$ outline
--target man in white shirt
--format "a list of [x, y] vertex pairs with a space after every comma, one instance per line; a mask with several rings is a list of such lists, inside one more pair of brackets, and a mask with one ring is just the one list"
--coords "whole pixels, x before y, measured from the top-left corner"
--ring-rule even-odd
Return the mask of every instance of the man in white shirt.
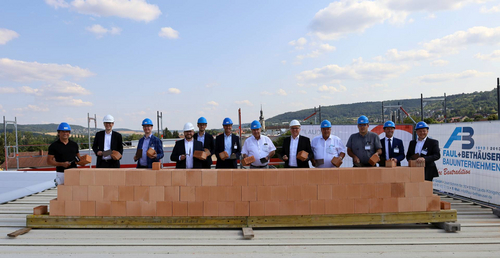
[[313, 166], [320, 168], [328, 168], [335, 167], [331, 161], [334, 157], [338, 157], [343, 160], [345, 156], [346, 146], [342, 142], [340, 138], [331, 134], [331, 124], [329, 120], [324, 120], [321, 124], [321, 129], [322, 135], [317, 137], [313, 138], [311, 145], [314, 155]]
[[[301, 126], [298, 120], [292, 120], [290, 123], [290, 128], [291, 136], [284, 139], [283, 143], [282, 152], [281, 151], [282, 158], [285, 163], [285, 168], [309, 168], [309, 160], [313, 160], [314, 158], [313, 152], [311, 148], [311, 142], [308, 137], [299, 135], [301, 130]], [[308, 152], [308, 159], [303, 161], [297, 158], [298, 153], [302, 151]]]
[[106, 115], [103, 119], [103, 124], [106, 130], [97, 132], [94, 138], [92, 148], [97, 157], [96, 164], [96, 168], [120, 168], [120, 161], [112, 159], [111, 155], [110, 155], [112, 151], [118, 151], [123, 156], [123, 150], [122, 135], [117, 132], [112, 130], [114, 123], [114, 117], [110, 115]]
[[184, 126], [184, 139], [176, 142], [171, 155], [170, 159], [176, 162], [176, 168], [184, 168], [188, 169], [195, 168], [202, 168], [203, 164], [202, 160], [200, 160], [194, 157], [194, 151], [204, 151], [203, 147], [203, 143], [193, 138], [194, 132], [194, 127], [192, 123], [186, 123]]
[[255, 120], [251, 123], [252, 136], [245, 140], [242, 150], [243, 158], [251, 156], [255, 156], [255, 161], [250, 164], [250, 169], [261, 168], [268, 168], [268, 163], [270, 159], [274, 156], [276, 148], [270, 138], [261, 134], [261, 125], [259, 121]]

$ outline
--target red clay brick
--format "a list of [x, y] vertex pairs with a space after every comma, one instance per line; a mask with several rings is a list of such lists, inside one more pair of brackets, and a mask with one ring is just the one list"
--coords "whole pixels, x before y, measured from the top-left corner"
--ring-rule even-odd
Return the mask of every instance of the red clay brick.
[[296, 201], [295, 206], [295, 214], [298, 215], [311, 215], [310, 202], [309, 200], [299, 200], [301, 201]]
[[265, 216], [275, 216], [279, 215], [279, 201], [266, 201], [265, 204]]
[[306, 170], [301, 170], [297, 169], [293, 171], [293, 184], [296, 185], [300, 185], [307, 184], [308, 180], [308, 171]]
[[392, 188], [390, 183], [378, 183], [380, 184], [375, 184], [376, 194], [376, 198], [391, 198], [392, 196]]
[[307, 201], [313, 200], [317, 200], [318, 198], [318, 186], [316, 185], [303, 185], [301, 186], [302, 196], [302, 200], [309, 200]]
[[206, 186], [197, 186], [195, 189], [195, 197], [196, 201], [209, 201], [210, 187]]
[[288, 200], [302, 200], [303, 198], [302, 194], [302, 190], [301, 186], [297, 185], [293, 185], [287, 187]]
[[58, 185], [57, 188], [57, 197], [60, 201], [64, 201], [69, 200], [67, 201], [73, 200], [73, 186], [62, 185]]
[[367, 179], [368, 183], [381, 183], [382, 181], [382, 171], [386, 169], [379, 168], [373, 167], [375, 168], [371, 168], [367, 169]]
[[410, 198], [397, 198], [398, 200], [398, 212], [411, 212], [412, 210], [412, 202]]
[[65, 201], [65, 216], [80, 216], [80, 201]]
[[311, 215], [321, 215], [325, 214], [325, 200], [311, 200], [310, 207], [311, 211]]
[[65, 201], [57, 200], [58, 199], [54, 199], [50, 201], [49, 208], [49, 212], [50, 216], [64, 216], [65, 214]]
[[235, 212], [235, 203], [233, 202], [219, 202], [218, 205], [218, 216], [234, 216]]
[[264, 171], [260, 169], [252, 169], [248, 171], [248, 185], [251, 186], [251, 185], [260, 186], [264, 185]]
[[318, 185], [318, 199], [321, 200], [327, 200], [332, 199], [332, 185]]
[[433, 182], [431, 181], [421, 181], [423, 182], [419, 182], [419, 196], [424, 196], [429, 197], [433, 195]]
[[95, 185], [95, 171], [93, 170], [88, 169], [86, 170], [81, 170], [80, 173], [80, 185], [84, 185], [87, 186], [91, 185]]
[[384, 212], [383, 203], [383, 199], [381, 198], [371, 198], [373, 199], [369, 199], [370, 206], [369, 208], [369, 212], [372, 213], [380, 213]]
[[88, 186], [82, 185], [78, 186], [72, 186], [73, 192], [73, 200], [78, 201], [87, 201], [88, 199]]
[[217, 185], [220, 186], [231, 186], [232, 184], [232, 170], [228, 170], [222, 169], [217, 171]]
[[160, 202], [156, 202], [156, 215], [159, 216], [172, 216], [172, 205], [173, 207], [172, 201], [158, 201]]
[[134, 200], [137, 201], [149, 201], [150, 194], [150, 190], [149, 186], [134, 186]]
[[109, 170], [101, 170], [95, 172], [95, 185], [101, 186], [108, 185], [115, 185], [110, 183], [110, 176], [111, 174]]
[[396, 198], [405, 197], [405, 184], [403, 183], [391, 183], [391, 197]]
[[309, 171], [308, 172], [308, 183], [314, 185], [318, 185], [325, 184], [325, 182], [323, 178], [323, 170], [321, 169], [313, 169]]
[[427, 205], [427, 197], [413, 197], [411, 198], [412, 204], [412, 211], [416, 211], [414, 212], [421, 211], [426, 211]]
[[141, 185], [144, 186], [155, 186], [156, 184], [156, 175], [157, 171], [153, 170], [144, 170], [142, 171], [141, 172]]
[[278, 174], [277, 170], [273, 169], [268, 169], [263, 173], [264, 177], [264, 185], [267, 186], [274, 186], [278, 185]]
[[242, 186], [242, 201], [256, 201], [257, 199], [257, 187], [255, 186]]
[[[203, 216], [204, 209], [203, 208], [203, 202], [199, 201], [195, 201], [191, 202], [188, 202], [188, 216]], [[201, 173], [200, 175], [200, 180], [201, 178]]]
[[126, 171], [124, 170], [110, 170], [110, 184], [120, 186], [125, 186], [126, 184]]
[[127, 216], [127, 202], [125, 201], [111, 201], [110, 216]]
[[[362, 193], [366, 189], [364, 189], [367, 185], [356, 184], [346, 185], [346, 195], [348, 199], [356, 199], [361, 198]], [[367, 191], [369, 191], [369, 189], [366, 190]]]
[[137, 169], [133, 169], [135, 170], [129, 170], [125, 171], [125, 185], [130, 186], [140, 186], [141, 184], [141, 177], [142, 179], [141, 172], [143, 170]]
[[171, 186], [172, 184], [172, 171], [168, 170], [158, 170], [156, 174], [156, 185], [161, 186]]
[[280, 216], [281, 215], [295, 215], [295, 201], [291, 200], [282, 200], [284, 201], [279, 201]]
[[110, 216], [111, 214], [111, 201], [96, 201], [96, 216]]
[[287, 192], [287, 186], [273, 186], [271, 190], [271, 196], [272, 200], [277, 201], [282, 200], [286, 200], [288, 199]]
[[180, 189], [180, 201], [183, 201], [192, 202], [196, 200], [195, 189], [195, 187], [193, 186], [181, 186]]
[[164, 190], [165, 192], [165, 196], [164, 200], [167, 201], [178, 201], [180, 200], [179, 195], [180, 197], [180, 193], [179, 186], [166, 186]]
[[337, 185], [332, 185], [332, 199], [346, 199], [349, 197], [347, 193], [347, 186], [344, 184], [341, 184]]
[[172, 173], [172, 186], [186, 186], [186, 170], [173, 170]]
[[451, 204], [449, 202], [441, 201], [440, 202], [440, 206], [441, 210], [450, 210], [451, 208]]
[[424, 182], [425, 178], [425, 176], [424, 167], [412, 167], [410, 171], [410, 181], [413, 182]]
[[235, 169], [233, 170], [232, 171], [232, 185], [235, 186], [246, 186], [248, 183], [248, 172], [244, 170], [241, 170]]
[[189, 186], [200, 186], [202, 185], [202, 181], [201, 170], [190, 170], [186, 171], [186, 185]]
[[439, 211], [440, 209], [440, 197], [436, 195], [432, 195], [434, 196], [430, 196], [426, 197], [427, 207], [426, 206], [426, 211]]
[[338, 201], [338, 214], [350, 214], [354, 213], [354, 200], [352, 199], [342, 199]]
[[128, 186], [122, 185], [124, 186], [118, 186], [118, 201], [133, 201], [134, 199], [134, 186]]
[[[218, 201], [219, 197], [218, 194], [220, 193], [219, 188], [220, 187], [214, 186], [207, 186], [209, 190], [208, 201]], [[224, 199], [224, 195], [223, 195], [219, 198]]]
[[171, 203], [173, 208], [172, 211], [172, 215], [175, 216], [187, 216], [188, 214], [188, 202], [181, 202], [183, 201], [177, 202], [175, 201]]
[[203, 169], [202, 172], [202, 186], [217, 186], [217, 181], [218, 183], [217, 176], [217, 170], [207, 169]]
[[375, 184], [366, 184], [361, 186], [361, 198], [365, 198], [368, 199], [372, 198], [376, 198], [377, 194], [377, 188]]
[[353, 174], [352, 169], [348, 169], [344, 168], [339, 170], [339, 184], [352, 184], [353, 182]]
[[69, 186], [75, 186], [80, 185], [80, 172], [79, 170], [69, 169], [71, 170], [66, 170], [64, 174], [64, 185]]
[[411, 172], [409, 167], [398, 167], [396, 173], [395, 171], [396, 182], [411, 182]]
[[218, 216], [218, 206], [219, 202], [215, 201], [207, 201], [209, 202], [204, 202], [204, 216]]
[[370, 206], [369, 199], [359, 198], [361, 199], [353, 199], [354, 203], [354, 213], [369, 213]]
[[149, 200], [152, 201], [164, 201], [165, 194], [164, 187], [165, 186], [150, 186], [150, 195]]
[[277, 178], [278, 176], [277, 184], [280, 185], [284, 185], [286, 186], [293, 185], [293, 170], [289, 169], [282, 169], [277, 171]]
[[33, 215], [43, 215], [48, 213], [48, 206], [46, 205], [40, 205], [34, 208], [33, 209]]
[[229, 201], [242, 201], [242, 195], [241, 186], [229, 186], [227, 187], [226, 188], [226, 200]]
[[398, 198], [383, 198], [383, 212], [388, 213], [397, 212], [399, 211], [398, 204]]
[[152, 201], [142, 201], [141, 204], [141, 216], [156, 216], [156, 202]]
[[211, 187], [211, 189], [215, 189], [215, 193], [216, 199], [214, 200], [219, 201], [226, 201], [227, 199], [227, 191], [226, 187], [220, 186], [216, 186], [218, 187]]
[[394, 160], [386, 160], [385, 163], [385, 167], [390, 168], [394, 168], [398, 165], [397, 164]]
[[[336, 199], [331, 199], [333, 200], [324, 200], [325, 204], [325, 214], [340, 214], [340, 207], [339, 209], [340, 200]], [[311, 204], [312, 206], [312, 203]]]
[[111, 185], [107, 186], [103, 186], [103, 200], [108, 201], [118, 201], [119, 199], [118, 200], [119, 193], [118, 186], [114, 186]]
[[386, 183], [392, 183], [396, 182], [396, 174], [398, 171], [394, 169], [383, 169], [381, 172], [381, 182]]
[[95, 185], [97, 186], [89, 186], [88, 189], [88, 200], [91, 201], [102, 201], [103, 199], [103, 186], [99, 186]]
[[161, 170], [161, 162], [153, 162], [152, 165], [152, 170], [157, 171]]
[[364, 168], [353, 168], [352, 171], [352, 176], [353, 184], [364, 184], [368, 183], [368, 170]]
[[324, 182], [324, 184], [334, 185], [339, 184], [339, 174], [340, 174], [338, 169], [322, 169], [322, 175]]
[[249, 216], [249, 202], [235, 202], [235, 216]]
[[272, 187], [270, 186], [257, 186], [257, 200], [260, 201], [271, 201], [272, 199]]
[[405, 183], [405, 197], [419, 197], [420, 193], [420, 187], [419, 189], [420, 183], [416, 182], [417, 183]]

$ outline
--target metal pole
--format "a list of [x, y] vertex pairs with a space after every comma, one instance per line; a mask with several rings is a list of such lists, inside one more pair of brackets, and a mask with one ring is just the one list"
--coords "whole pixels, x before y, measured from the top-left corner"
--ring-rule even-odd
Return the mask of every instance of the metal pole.
[[382, 106], [382, 109], [381, 112], [382, 110], [381, 115], [381, 123], [384, 123], [384, 102], [383, 101], [381, 102]]
[[[90, 150], [90, 143], [91, 145], [90, 140], [90, 118], [91, 120], [90, 115], [91, 114], [87, 113], [88, 127], [88, 141], [89, 151], [89, 155], [91, 155]], [[91, 164], [90, 165], [91, 167]]]
[[[164, 132], [162, 131], [163, 129], [163, 117], [162, 117], [161, 122], [161, 132]], [[163, 134], [161, 134], [161, 138], [163, 139]], [[162, 115], [162, 113], [161, 111], [161, 117]]]
[[18, 138], [17, 121], [17, 117], [15, 117], [14, 123], [15, 129], [16, 145], [15, 151], [17, 167], [17, 170], [19, 170], [19, 157], [18, 142]]
[[425, 120], [424, 119], [423, 108], [423, 94], [421, 94], [421, 121]]
[[[401, 124], [401, 113], [400, 109], [397, 109], [397, 119], [399, 124]], [[398, 104], [399, 107], [401, 105], [399, 101]]]
[[321, 109], [321, 105], [319, 105], [319, 121], [321, 124], [322, 120]]
[[157, 126], [158, 130], [157, 128], [158, 132], [158, 136], [160, 137], [160, 129], [159, 118], [160, 120], [159, 115], [159, 111], [157, 111]]
[[[242, 144], [242, 133], [241, 118], [241, 108], [238, 109], [239, 125], [239, 135], [240, 147]], [[240, 170], [242, 167], [241, 161], [240, 160]]]
[[5, 116], [3, 116], [4, 133], [4, 144], [5, 154], [4, 152], [5, 156], [5, 169], [8, 170], [8, 158], [7, 151], [8, 153], [7, 144], [7, 138], [6, 123]]
[[447, 110], [446, 97], [446, 93], [444, 93], [444, 122], [447, 123]]

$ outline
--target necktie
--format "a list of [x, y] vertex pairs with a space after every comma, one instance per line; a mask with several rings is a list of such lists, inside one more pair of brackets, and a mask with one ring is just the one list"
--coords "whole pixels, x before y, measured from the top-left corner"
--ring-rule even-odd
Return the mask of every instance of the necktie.
[[393, 158], [394, 154], [391, 142], [391, 139], [388, 139], [389, 156], [389, 158]]

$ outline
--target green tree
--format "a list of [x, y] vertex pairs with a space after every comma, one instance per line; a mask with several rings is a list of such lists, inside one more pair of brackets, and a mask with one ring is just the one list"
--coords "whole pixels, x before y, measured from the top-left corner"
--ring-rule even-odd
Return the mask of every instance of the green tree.
[[174, 138], [172, 137], [172, 133], [166, 126], [165, 129], [163, 131], [163, 138], [167, 139], [168, 138]]
[[490, 120], [498, 120], [498, 115], [496, 114], [490, 114], [487, 119]]
[[172, 134], [172, 137], [170, 138], [179, 138], [179, 135], [178, 131], [174, 131]]

